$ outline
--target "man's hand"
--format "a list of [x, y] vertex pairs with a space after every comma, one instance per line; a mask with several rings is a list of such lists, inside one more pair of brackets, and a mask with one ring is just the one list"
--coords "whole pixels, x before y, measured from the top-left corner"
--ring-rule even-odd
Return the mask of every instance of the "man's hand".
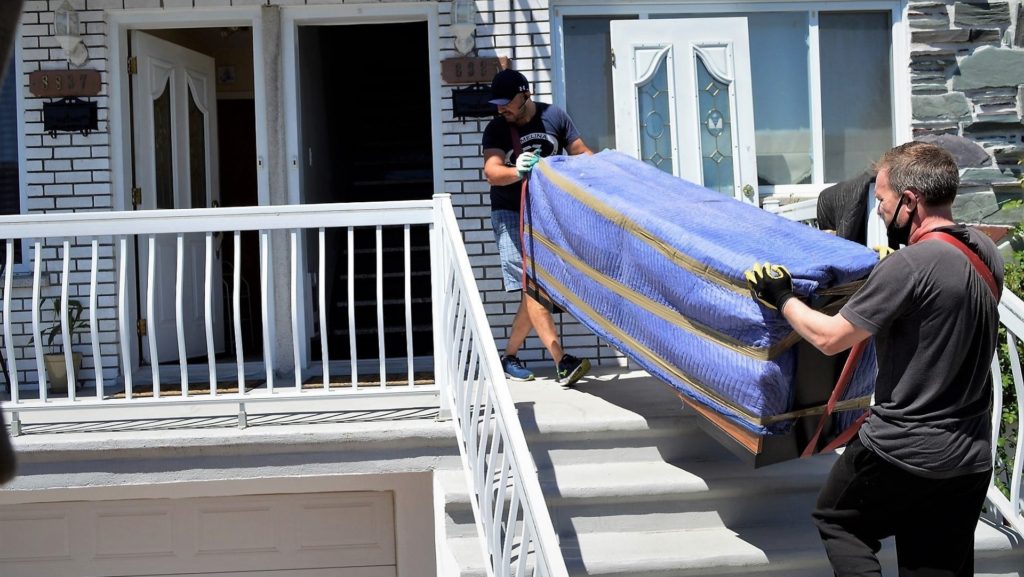
[[521, 178], [525, 178], [530, 172], [534, 166], [541, 158], [534, 153], [529, 151], [523, 151], [518, 157], [515, 166]]
[[895, 252], [895, 250], [888, 246], [876, 245], [871, 248], [878, 254], [879, 260], [880, 261], [889, 255]]
[[786, 301], [796, 296], [792, 288], [792, 278], [787, 269], [781, 265], [773, 265], [767, 262], [762, 265], [755, 263], [753, 267], [745, 273], [752, 296], [766, 306], [781, 311]]

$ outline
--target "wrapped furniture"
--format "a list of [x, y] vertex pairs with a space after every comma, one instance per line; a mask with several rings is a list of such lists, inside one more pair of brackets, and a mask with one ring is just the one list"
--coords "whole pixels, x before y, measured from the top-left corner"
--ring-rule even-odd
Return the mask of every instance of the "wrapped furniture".
[[[799, 339], [779, 313], [752, 300], [743, 275], [756, 261], [785, 265], [793, 275], [795, 291], [815, 308], [834, 313], [870, 272], [878, 257], [872, 250], [797, 222], [790, 221], [670, 175], [626, 155], [606, 150], [593, 156], [547, 157], [532, 172], [523, 207], [524, 262], [528, 282], [541, 286], [551, 300], [655, 376], [674, 387], [684, 401], [704, 417], [704, 428], [756, 466], [797, 457], [810, 436], [842, 368], [842, 355], [830, 359]], [[836, 432], [862, 413], [871, 395], [875, 373], [874, 350], [868, 345], [829, 428]]]

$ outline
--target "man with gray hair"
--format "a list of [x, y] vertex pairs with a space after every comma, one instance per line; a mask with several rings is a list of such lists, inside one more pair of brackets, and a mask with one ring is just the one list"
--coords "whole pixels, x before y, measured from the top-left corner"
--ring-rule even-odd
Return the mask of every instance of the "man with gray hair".
[[991, 449], [992, 381], [989, 367], [997, 344], [998, 304], [1003, 282], [1003, 262], [994, 244], [986, 235], [952, 221], [952, 205], [959, 183], [958, 167], [948, 152], [932, 144], [913, 142], [892, 148], [877, 161], [876, 193], [879, 215], [886, 224], [891, 247], [907, 245], [881, 260], [863, 285], [833, 317], [811, 309], [793, 291], [791, 278], [783, 266], [759, 264], [746, 273], [753, 296], [766, 306], [777, 309], [802, 337], [826, 354], [834, 355], [874, 335], [878, 362], [874, 401], [859, 431], [834, 466], [820, 495], [813, 516], [836, 576], [881, 575], [881, 567], [876, 556], [882, 539], [895, 535], [900, 577], [924, 575], [973, 576], [974, 533], [992, 474]]

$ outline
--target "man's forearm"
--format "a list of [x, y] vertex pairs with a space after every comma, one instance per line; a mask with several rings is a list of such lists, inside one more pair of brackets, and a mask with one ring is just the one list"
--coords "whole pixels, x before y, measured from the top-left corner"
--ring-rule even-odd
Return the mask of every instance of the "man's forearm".
[[781, 313], [799, 335], [826, 355], [834, 355], [851, 347], [858, 342], [872, 336], [868, 332], [853, 325], [839, 314], [829, 316], [814, 310], [797, 298], [790, 298], [783, 306]]

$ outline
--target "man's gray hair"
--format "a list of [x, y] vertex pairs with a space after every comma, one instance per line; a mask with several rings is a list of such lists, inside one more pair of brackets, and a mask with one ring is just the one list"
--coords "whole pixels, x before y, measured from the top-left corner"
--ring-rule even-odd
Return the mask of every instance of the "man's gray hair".
[[955, 198], [959, 185], [959, 170], [953, 157], [944, 149], [933, 144], [913, 141], [895, 147], [885, 153], [875, 165], [876, 170], [887, 169], [890, 188], [897, 193], [909, 190], [919, 194], [926, 205], [933, 206], [942, 206], [951, 204]]

